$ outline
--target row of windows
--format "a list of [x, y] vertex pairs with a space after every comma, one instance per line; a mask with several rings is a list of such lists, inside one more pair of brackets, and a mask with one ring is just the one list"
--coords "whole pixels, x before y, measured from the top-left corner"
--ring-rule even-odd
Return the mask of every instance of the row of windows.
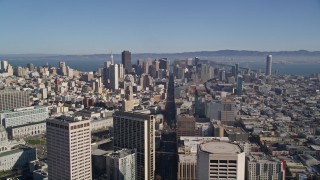
[[85, 123], [83, 124], [75, 125], [71, 126], [71, 130], [72, 130], [76, 129], [90, 126], [90, 124], [89, 123]]
[[226, 160], [218, 160], [220, 161], [216, 160], [210, 160], [210, 163], [231, 163], [235, 164], [238, 162], [235, 160], [228, 160], [230, 161]]

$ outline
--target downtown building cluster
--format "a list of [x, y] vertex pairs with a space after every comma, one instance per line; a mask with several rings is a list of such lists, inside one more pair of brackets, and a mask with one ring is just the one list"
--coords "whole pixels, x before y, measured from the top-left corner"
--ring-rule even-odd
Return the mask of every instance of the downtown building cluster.
[[[0, 86], [1, 150], [0, 154], [1, 168], [6, 171], [16, 169], [26, 170], [22, 175], [38, 179], [180, 179], [240, 179], [264, 179], [283, 180], [287, 178], [303, 179], [319, 176], [319, 156], [320, 146], [317, 127], [320, 114], [319, 107], [319, 75], [313, 75], [309, 77], [272, 75], [272, 55], [267, 56], [265, 73], [234, 65], [226, 65], [196, 58], [188, 58], [184, 60], [174, 60], [171, 64], [167, 58], [153, 59], [138, 59], [136, 63], [132, 62], [131, 52], [123, 50], [120, 61], [111, 55], [96, 72], [81, 72], [69, 67], [65, 61], [60, 61], [56, 67], [48, 65], [39, 67], [29, 64], [25, 67], [13, 67], [6, 61], [1, 61]], [[17, 155], [13, 153], [18, 153], [27, 158], [13, 166], [1, 163]], [[35, 139], [39, 139], [40, 143], [35, 145], [30, 142]], [[17, 176], [13, 173], [11, 177]]]

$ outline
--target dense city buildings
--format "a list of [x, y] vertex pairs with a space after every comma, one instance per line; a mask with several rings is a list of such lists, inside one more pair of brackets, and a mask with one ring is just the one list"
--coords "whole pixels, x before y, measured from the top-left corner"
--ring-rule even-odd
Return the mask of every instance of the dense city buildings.
[[[225, 64], [199, 58], [174, 59], [170, 65], [171, 58], [139, 58], [136, 64], [130, 65], [130, 73], [125, 73], [125, 64], [118, 64], [120, 55], [111, 54], [97, 71], [82, 72], [70, 67], [68, 61], [60, 60], [55, 67], [47, 64], [39, 67], [30, 65], [13, 67], [6, 61], [2, 61], [0, 81], [1, 92], [10, 92], [1, 102], [4, 108], [0, 112], [0, 157], [7, 163], [2, 163], [6, 170], [15, 175], [13, 169], [19, 169], [18, 174], [31, 178], [53, 178], [66, 177], [74, 179], [211, 179], [239, 179], [298, 179], [318, 177], [320, 173], [319, 169], [320, 139], [318, 135], [320, 76], [316, 74], [305, 76], [272, 74], [272, 76], [253, 68], [244, 67], [241, 62]], [[261, 60], [265, 66], [265, 58], [261, 56]], [[26, 161], [18, 161], [20, 157]], [[31, 153], [21, 153], [25, 150]]]
[[47, 138], [48, 160], [48, 167], [49, 179], [80, 179], [87, 180], [92, 179], [91, 164], [91, 145], [90, 120], [83, 120], [79, 117], [60, 116], [60, 118], [50, 119], [47, 120]]
[[116, 111], [113, 116], [114, 118], [113, 126], [114, 142], [114, 150], [120, 150], [124, 148], [130, 149], [134, 149], [136, 152], [136, 163], [137, 173], [136, 175], [137, 179], [146, 179], [150, 180], [154, 179], [155, 163], [155, 120], [153, 115], [149, 115], [140, 113], [132, 112], [124, 112]]

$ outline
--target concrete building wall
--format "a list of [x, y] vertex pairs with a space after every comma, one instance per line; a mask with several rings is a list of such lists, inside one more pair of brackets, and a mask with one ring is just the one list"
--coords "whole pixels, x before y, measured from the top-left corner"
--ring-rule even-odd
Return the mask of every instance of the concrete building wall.
[[106, 155], [106, 174], [108, 179], [119, 180], [126, 179], [135, 180], [136, 178], [136, 155], [134, 151], [134, 150], [123, 149]]
[[108, 118], [95, 120], [92, 120], [90, 124], [91, 124], [91, 131], [96, 131], [102, 129], [107, 129], [111, 127], [113, 127], [113, 118], [112, 117]]
[[30, 105], [29, 92], [27, 91], [23, 91], [5, 90], [1, 90], [0, 93], [0, 111], [8, 110], [16, 108], [26, 107]]
[[8, 130], [8, 135], [10, 139], [17, 139], [26, 137], [39, 135], [41, 134], [45, 134], [46, 132], [46, 122], [44, 121], [41, 122], [24, 125], [13, 127], [9, 127]]
[[27, 108], [21, 108], [14, 111], [8, 111], [0, 113], [1, 122], [2, 124], [5, 128], [18, 126], [23, 125], [30, 123], [40, 122], [46, 120], [49, 116], [48, 108], [46, 107], [31, 107]]
[[137, 154], [137, 179], [154, 180], [155, 162], [155, 119], [153, 115], [148, 115], [140, 113], [132, 112], [124, 112], [116, 111], [113, 116], [114, 132], [114, 150], [120, 150], [124, 148], [131, 149], [135, 149]]
[[25, 147], [23, 148], [15, 149], [0, 153], [0, 171], [4, 171], [11, 170], [14, 168], [19, 169], [26, 165], [29, 161], [32, 161], [36, 159], [36, 149], [32, 148]]
[[90, 124], [90, 120], [81, 120], [59, 119], [47, 119], [47, 131], [48, 167], [49, 179], [77, 179], [90, 180], [92, 179], [91, 166], [91, 139]]
[[234, 144], [223, 142], [210, 142], [203, 144], [199, 145], [197, 159], [197, 179], [204, 179], [235, 180], [245, 180], [245, 153], [241, 151], [240, 147]]

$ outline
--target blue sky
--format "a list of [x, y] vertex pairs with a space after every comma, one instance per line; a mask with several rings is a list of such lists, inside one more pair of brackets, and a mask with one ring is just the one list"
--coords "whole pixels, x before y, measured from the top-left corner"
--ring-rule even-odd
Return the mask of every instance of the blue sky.
[[320, 0], [269, 0], [265, 1], [251, 0], [198, 0], [163, 0], [159, 1], [151, 0], [112, 1], [104, 0], [80, 0], [74, 1], [56, 0], [52, 1], [46, 0], [0, 0], [0, 54], [42, 53], [57, 54], [80, 54], [107, 53], [111, 51], [118, 53], [125, 49], [134, 53], [149, 52], [159, 53], [164, 52], [182, 52], [208, 50], [212, 51], [225, 49], [246, 50], [276, 51], [281, 50], [297, 50], [304, 49], [313, 51], [320, 50]]

